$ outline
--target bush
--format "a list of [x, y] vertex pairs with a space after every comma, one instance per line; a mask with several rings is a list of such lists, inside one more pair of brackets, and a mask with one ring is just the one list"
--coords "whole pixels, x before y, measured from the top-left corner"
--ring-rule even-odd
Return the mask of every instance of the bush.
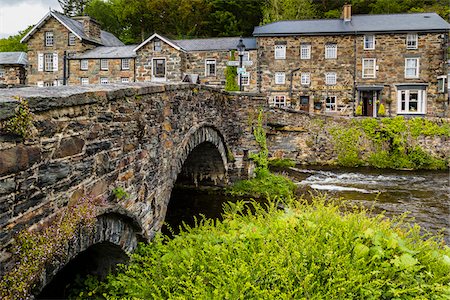
[[296, 164], [294, 160], [288, 159], [282, 159], [277, 158], [273, 159], [270, 159], [268, 162], [269, 167], [280, 169], [288, 169], [292, 167], [295, 167]]
[[283, 203], [284, 210], [278, 209], [280, 203], [270, 202], [266, 208], [253, 202], [250, 210], [244, 203], [228, 204], [223, 221], [202, 220], [197, 228], [187, 228], [171, 241], [159, 235], [148, 245], [141, 244], [127, 267], [122, 267], [118, 274], [109, 276], [106, 281], [93, 289], [91, 284], [91, 295], [104, 295], [109, 299], [448, 299], [450, 295], [450, 248], [439, 243], [437, 239], [422, 240], [419, 226], [403, 229], [406, 225], [400, 220], [390, 221], [382, 216], [371, 218], [363, 211], [342, 213], [337, 205], [328, 203], [322, 198], [314, 198], [312, 205], [296, 202]]
[[386, 112], [384, 104], [381, 103], [379, 106], [378, 111], [378, 115], [381, 116], [385, 116], [386, 114]]

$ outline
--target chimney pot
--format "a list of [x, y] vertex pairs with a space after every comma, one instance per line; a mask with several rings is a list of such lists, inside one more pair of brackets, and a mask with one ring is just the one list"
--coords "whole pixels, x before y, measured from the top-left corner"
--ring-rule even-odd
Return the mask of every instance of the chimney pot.
[[350, 4], [345, 4], [343, 7], [343, 20], [346, 22], [350, 22], [352, 18], [352, 5]]

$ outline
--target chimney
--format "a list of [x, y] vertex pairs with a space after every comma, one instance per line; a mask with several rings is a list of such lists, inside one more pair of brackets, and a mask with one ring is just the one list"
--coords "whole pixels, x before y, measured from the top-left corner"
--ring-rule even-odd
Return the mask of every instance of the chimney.
[[99, 23], [94, 19], [88, 16], [79, 16], [77, 17], [73, 17], [73, 19], [78, 21], [82, 23], [84, 33], [88, 38], [98, 42], [101, 42], [101, 29]]
[[345, 23], [346, 22], [350, 22], [352, 18], [352, 8], [351, 4], [345, 4], [343, 7], [342, 17]]

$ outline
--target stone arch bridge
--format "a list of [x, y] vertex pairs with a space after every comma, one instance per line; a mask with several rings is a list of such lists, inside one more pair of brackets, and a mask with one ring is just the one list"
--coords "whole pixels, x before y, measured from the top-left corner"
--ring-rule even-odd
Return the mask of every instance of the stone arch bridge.
[[2, 132], [0, 141], [0, 276], [5, 273], [11, 260], [10, 246], [16, 234], [22, 229], [39, 227], [67, 206], [69, 202], [86, 194], [108, 198], [114, 187], [123, 187], [130, 196], [120, 201], [108, 200], [97, 216], [96, 230], [78, 239], [76, 243], [68, 246], [67, 258], [57, 265], [46, 269], [36, 289], [38, 293], [65, 264], [78, 254], [94, 245], [101, 247], [95, 251], [101, 251], [102, 244], [115, 245], [116, 249], [108, 247], [112, 256], [116, 250], [132, 251], [139, 240], [149, 240], [162, 226], [171, 192], [177, 180], [200, 184], [207, 183], [222, 184], [233, 178], [248, 176], [248, 170], [245, 157], [247, 152], [257, 150], [248, 121], [250, 115], [265, 103], [262, 97], [252, 94], [230, 94], [211, 88], [195, 85], [155, 85], [142, 83], [129, 86], [118, 85], [81, 87], [29, 88], [3, 90], [0, 95], [0, 122], [4, 122], [13, 115], [18, 101], [12, 98], [18, 96], [26, 100], [33, 114], [33, 136], [24, 141], [16, 136]]

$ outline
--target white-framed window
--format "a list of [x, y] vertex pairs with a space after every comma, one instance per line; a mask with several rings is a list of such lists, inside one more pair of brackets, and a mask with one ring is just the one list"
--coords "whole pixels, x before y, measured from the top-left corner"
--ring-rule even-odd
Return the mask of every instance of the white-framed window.
[[5, 76], [5, 69], [4, 68], [0, 68], [0, 78], [4, 78]]
[[205, 62], [205, 76], [216, 76], [216, 60], [214, 59], [206, 59]]
[[154, 49], [152, 49], [156, 52], [160, 52], [162, 49], [162, 45], [160, 40], [155, 40], [154, 43]]
[[244, 86], [248, 86], [250, 83], [250, 74], [249, 72], [245, 72], [240, 75], [242, 76], [238, 76], [238, 85], [240, 85], [241, 79], [242, 77], [242, 85]]
[[84, 59], [80, 60], [80, 70], [88, 70], [88, 61], [87, 59]]
[[54, 37], [53, 32], [49, 31], [45, 32], [45, 46], [53, 46], [54, 44]]
[[336, 85], [337, 81], [337, 77], [336, 72], [327, 72], [325, 75], [325, 81], [326, 85]]
[[325, 111], [336, 111], [337, 109], [336, 100], [336, 96], [327, 96], [325, 100]]
[[375, 49], [375, 36], [373, 35], [365, 35], [364, 38], [364, 49], [367, 50], [371, 50]]
[[337, 44], [326, 44], [325, 47], [325, 58], [328, 59], [336, 59], [337, 57]]
[[416, 90], [412, 89], [410, 90], [398, 90], [398, 99], [397, 112], [400, 114], [426, 114], [426, 90], [418, 89]]
[[286, 57], [286, 45], [275, 45], [275, 59], [285, 59]]
[[275, 72], [275, 84], [285, 84], [285, 73], [283, 72]]
[[130, 81], [128, 77], [122, 77], [121, 79], [121, 83], [129, 83]]
[[103, 70], [108, 70], [109, 64], [108, 59], [100, 59], [100, 69]]
[[445, 88], [446, 80], [446, 76], [442, 75], [444, 76], [439, 76], [437, 77], [438, 83], [438, 93], [443, 93], [447, 90]]
[[80, 78], [81, 85], [89, 85], [89, 78], [87, 77], [84, 77]]
[[54, 71], [53, 67], [54, 65], [54, 60], [53, 62], [54, 54], [52, 53], [45, 53], [44, 56], [44, 70], [47, 71]]
[[104, 85], [109, 83], [109, 81], [107, 77], [101, 77], [100, 80], [100, 84]]
[[418, 47], [418, 35], [416, 34], [407, 34], [406, 39], [406, 48], [409, 49], [417, 49]]
[[164, 58], [153, 58], [152, 61], [152, 75], [154, 80], [164, 80], [166, 76], [166, 59]]
[[365, 78], [376, 78], [376, 59], [374, 58], [363, 58], [362, 61], [362, 77]]
[[311, 80], [310, 79], [310, 73], [301, 73], [301, 84], [304, 85], [310, 85]]
[[121, 59], [121, 69], [124, 70], [129, 70], [130, 68], [130, 59], [128, 58], [124, 58], [126, 59]]
[[75, 33], [74, 35], [72, 32], [69, 32], [68, 37], [68, 45], [71, 46], [75, 45], [76, 39]]
[[246, 50], [243, 54], [243, 61], [250, 61], [250, 53], [247, 51]]
[[287, 106], [286, 105], [286, 96], [284, 95], [275, 95], [271, 100], [270, 106], [281, 107]]
[[301, 44], [300, 49], [300, 59], [310, 59], [311, 57], [311, 45], [309, 44]]
[[405, 58], [405, 78], [419, 78], [419, 58]]

